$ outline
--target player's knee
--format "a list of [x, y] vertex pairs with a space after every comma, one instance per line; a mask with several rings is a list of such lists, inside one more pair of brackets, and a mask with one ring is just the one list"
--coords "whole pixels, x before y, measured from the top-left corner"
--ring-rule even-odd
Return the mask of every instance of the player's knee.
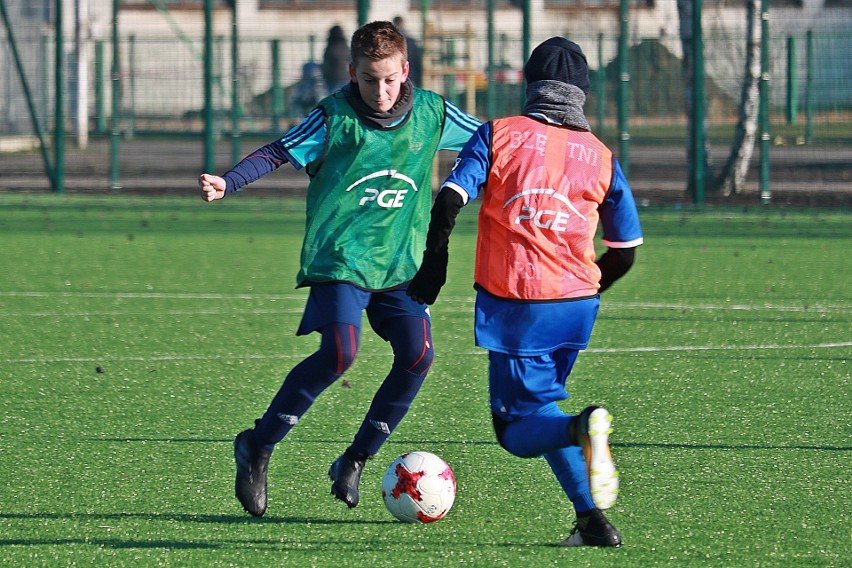
[[511, 423], [499, 417], [496, 413], [492, 412], [492, 423], [497, 441], [500, 446], [511, 454], [516, 455], [516, 449], [511, 442], [511, 437], [506, 435]]
[[399, 369], [403, 369], [414, 375], [425, 377], [435, 358], [435, 350], [432, 346], [432, 335], [430, 330], [429, 321], [419, 318], [409, 317], [411, 318], [397, 318], [388, 322], [385, 332], [393, 348], [394, 366]]
[[426, 376], [434, 360], [434, 350], [428, 325], [424, 320], [410, 318], [406, 319], [400, 319], [397, 323], [401, 325], [406, 325], [410, 328], [416, 326], [417, 329], [407, 329], [408, 333], [392, 334], [391, 341], [394, 351], [394, 366], [417, 376]]
[[317, 354], [319, 358], [318, 362], [323, 370], [321, 372], [336, 376], [340, 376], [351, 367], [355, 359], [355, 354], [344, 352], [339, 350], [321, 349]]
[[505, 449], [505, 446], [503, 442], [503, 434], [508, 424], [508, 423], [497, 416], [496, 413], [492, 412], [492, 423], [495, 433], [495, 435], [499, 445]]
[[398, 356], [396, 362], [398, 365], [414, 375], [425, 376], [431, 367], [434, 359], [434, 350], [430, 342], [424, 342], [424, 344], [418, 348], [412, 349], [401, 357]]
[[319, 352], [330, 373], [337, 375], [341, 375], [352, 366], [356, 358], [358, 347], [357, 335], [350, 324], [334, 324], [323, 330], [323, 338]]
[[342, 351], [338, 350], [336, 354], [336, 368], [337, 374], [342, 374], [351, 367], [354, 363], [356, 357], [356, 353], [352, 351]]
[[496, 413], [492, 412], [492, 422], [497, 440], [500, 446], [508, 452], [517, 457], [524, 458], [536, 457], [528, 452], [528, 447], [519, 436], [520, 432], [520, 421], [511, 422], [502, 419]]

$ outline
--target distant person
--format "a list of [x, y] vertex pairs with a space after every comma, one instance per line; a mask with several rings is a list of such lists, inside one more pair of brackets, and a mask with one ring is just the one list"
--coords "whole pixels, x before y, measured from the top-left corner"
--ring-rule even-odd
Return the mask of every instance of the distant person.
[[350, 48], [341, 26], [336, 25], [329, 29], [326, 47], [323, 54], [322, 69], [322, 75], [327, 91], [331, 93], [338, 90], [350, 82], [349, 68], [350, 58]]
[[393, 23], [402, 33], [406, 40], [407, 45], [409, 65], [410, 65], [409, 77], [415, 85], [423, 87], [423, 57], [422, 50], [418, 43], [408, 32], [405, 26], [405, 23], [402, 17], [398, 16], [393, 19]]
[[292, 114], [300, 117], [305, 115], [316, 106], [321, 99], [325, 97], [328, 93], [322, 74], [321, 66], [313, 62], [308, 62], [303, 65], [301, 78], [292, 90], [290, 105], [292, 110]]
[[[481, 197], [474, 274], [476, 295], [474, 332], [477, 345], [488, 350], [490, 407], [497, 440], [509, 453], [522, 458], [545, 458], [577, 514], [574, 529], [561, 546], [621, 547], [621, 536], [602, 511], [614, 505], [619, 485], [608, 442], [612, 418], [607, 410], [593, 405], [574, 415], [565, 413], [557, 403], [568, 398], [566, 383], [579, 354], [588, 345], [600, 303], [600, 294], [632, 267], [635, 248], [644, 241], [632, 192], [614, 155], [592, 132], [582, 109], [589, 86], [587, 62], [580, 46], [562, 37], [553, 37], [535, 48], [525, 66], [526, 104], [522, 115], [496, 119], [482, 125], [463, 148], [449, 177], [445, 180], [433, 206], [423, 263], [407, 289], [412, 299], [433, 304], [446, 277], [449, 237], [461, 206]], [[596, 258], [595, 236], [600, 227], [606, 252]]]
[[[273, 448], [295, 427], [320, 394], [342, 376], [353, 363], [359, 350], [363, 312], [375, 333], [391, 345], [394, 359], [349, 447], [330, 465], [331, 493], [351, 509], [359, 504], [359, 483], [366, 461], [376, 454], [407, 413], [430, 368], [434, 356], [429, 309], [405, 295], [406, 285], [417, 271], [425, 242], [432, 196], [431, 185], [434, 156], [440, 150], [459, 150], [481, 123], [435, 93], [414, 87], [409, 78], [405, 39], [390, 21], [367, 24], [353, 34], [349, 84], [320, 101], [304, 120], [278, 139], [251, 153], [222, 176], [203, 173], [197, 182], [204, 201], [219, 200], [288, 163], [307, 172], [310, 179], [306, 192], [306, 221], [297, 286], [311, 288], [297, 335], [320, 334], [319, 349], [291, 369], [260, 420], [237, 436], [233, 443], [236, 466], [235, 493], [246, 512], [261, 517], [267, 509], [267, 469]], [[299, 468], [283, 464], [285, 472], [301, 477]]]

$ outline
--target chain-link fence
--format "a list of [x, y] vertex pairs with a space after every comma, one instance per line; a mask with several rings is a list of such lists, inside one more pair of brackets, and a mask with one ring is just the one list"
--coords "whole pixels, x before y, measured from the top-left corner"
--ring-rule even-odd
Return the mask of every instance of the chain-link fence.
[[[123, 32], [116, 47], [106, 38], [81, 43], [73, 37], [64, 38], [65, 129], [72, 144], [82, 130], [94, 145], [119, 131], [123, 145], [127, 140], [153, 137], [198, 138], [204, 130], [204, 97], [203, 30], [175, 23], [166, 33]], [[769, 39], [769, 122], [773, 148], [783, 149], [785, 158], [798, 165], [803, 183], [848, 182], [852, 165], [841, 157], [852, 141], [852, 69], [848, 55], [852, 49], [852, 28], [833, 25], [787, 33], [773, 31]], [[224, 143], [238, 135], [249, 146], [253, 138], [277, 136], [300, 119], [327, 90], [319, 73], [326, 31], [321, 27], [312, 33], [262, 35], [247, 25], [215, 36], [212, 97], [217, 139]], [[651, 38], [631, 34], [627, 52], [619, 54], [617, 29], [603, 27], [569, 35], [584, 48], [589, 62], [592, 87], [585, 108], [591, 126], [616, 149], [624, 134], [617, 128], [618, 104], [626, 104], [633, 161], [641, 160], [643, 147], [679, 148], [669, 168], [683, 167], [688, 118], [680, 38], [662, 32]], [[523, 102], [523, 39], [520, 31], [497, 34], [490, 46], [484, 25], [446, 31], [430, 24], [419, 36], [424, 57], [423, 84], [483, 119], [519, 113]], [[50, 134], [56, 121], [56, 47], [54, 30], [25, 4], [18, 3], [12, 24], [0, 38], [0, 150], [35, 148], [37, 129]], [[706, 118], [712, 162], [726, 155], [739, 114], [745, 73], [747, 38], [739, 25], [729, 29], [715, 21], [704, 34]], [[15, 187], [14, 164], [0, 172], [0, 183], [6, 189]], [[639, 164], [633, 169], [634, 185], [653, 185], [655, 180], [634, 180], [646, 170]], [[627, 98], [619, 101], [620, 85], [627, 79]], [[627, 56], [628, 77], [623, 76], [620, 58]], [[134, 157], [122, 155], [123, 168]], [[682, 188], [685, 176], [671, 183]], [[783, 22], [773, 22], [775, 29], [785, 29]], [[532, 37], [532, 45], [544, 38]]]

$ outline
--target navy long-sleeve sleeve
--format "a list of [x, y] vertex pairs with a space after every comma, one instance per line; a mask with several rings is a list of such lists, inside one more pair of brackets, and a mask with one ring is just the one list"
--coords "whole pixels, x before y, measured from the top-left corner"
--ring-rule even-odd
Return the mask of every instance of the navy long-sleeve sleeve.
[[277, 140], [264, 146], [247, 156], [222, 176], [226, 183], [225, 195], [230, 194], [270, 173], [289, 161], [282, 140]]

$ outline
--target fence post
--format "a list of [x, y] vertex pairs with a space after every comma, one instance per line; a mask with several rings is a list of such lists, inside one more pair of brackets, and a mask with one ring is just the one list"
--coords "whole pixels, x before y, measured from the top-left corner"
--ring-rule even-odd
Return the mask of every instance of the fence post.
[[596, 90], [597, 130], [598, 136], [603, 136], [605, 121], [605, 101], [606, 95], [605, 91], [606, 85], [606, 67], [603, 54], [604, 34], [599, 32], [597, 45], [598, 65], [598, 70], [596, 74]]
[[204, 75], [204, 172], [211, 172], [215, 171], [215, 139], [214, 126], [213, 91], [214, 72], [213, 63], [213, 0], [204, 0], [204, 53], [203, 57]]
[[113, 0], [112, 17], [112, 55], [111, 78], [111, 149], [110, 182], [111, 189], [114, 193], [120, 190], [119, 161], [119, 145], [121, 110], [120, 51], [118, 21], [120, 7], [119, 0]]
[[368, 16], [370, 5], [369, 0], [357, 0], [357, 10], [358, 24], [359, 28], [365, 25], [368, 21]]
[[[522, 5], [522, 43], [521, 68], [523, 68], [531, 51], [531, 0], [523, 0]], [[520, 108], [524, 108], [526, 104], [526, 83], [524, 78], [520, 92]]]
[[811, 144], [813, 135], [813, 84], [814, 64], [813, 35], [812, 30], [808, 30], [806, 36], [806, 61], [807, 75], [805, 87], [805, 111], [806, 115], [805, 144]]
[[452, 69], [455, 65], [456, 61], [455, 50], [455, 39], [451, 37], [447, 39], [446, 48], [446, 65], [450, 73], [447, 74], [445, 83], [446, 87], [446, 93], [447, 99], [456, 104], [458, 103], [457, 99], [456, 76]]
[[769, 0], [761, 0], [761, 73], [759, 85], [759, 126], [761, 134], [760, 139], [760, 176], [759, 183], [760, 203], [765, 204], [769, 203], [771, 196], [769, 185], [769, 151], [770, 145], [769, 122], [769, 17], [768, 9]]
[[241, 110], [239, 102], [239, 53], [238, 44], [239, 34], [237, 12], [237, 2], [233, 1], [231, 4], [232, 11], [231, 16], [232, 20], [231, 55], [232, 88], [231, 97], [231, 120], [232, 124], [231, 135], [231, 158], [232, 163], [236, 163], [239, 159], [240, 151], [240, 120]]
[[787, 123], [791, 125], [796, 125], [798, 116], [798, 85], [797, 62], [797, 42], [795, 36], [789, 36], [787, 40], [787, 110], [786, 115]]
[[704, 166], [706, 162], [705, 146], [704, 69], [702, 15], [702, 6], [703, 0], [695, 0], [693, 8], [693, 47], [694, 69], [692, 91], [692, 115], [690, 119], [693, 124], [692, 133], [694, 138], [689, 141], [693, 149], [693, 173], [692, 171], [693, 200], [696, 205], [704, 204], [705, 182], [705, 173]]
[[628, 18], [629, 12], [629, 0], [620, 0], [620, 25], [618, 55], [620, 63], [619, 70], [619, 85], [617, 101], [618, 111], [618, 125], [620, 140], [620, 160], [623, 172], [629, 178], [629, 152], [630, 138], [628, 122], [628, 88], [630, 79], [629, 68]]
[[[40, 86], [41, 95], [39, 103], [39, 107], [41, 111], [40, 123], [43, 130], [48, 131], [48, 125], [50, 98], [50, 80], [49, 73], [52, 68], [49, 56], [50, 48], [50, 39], [48, 30], [43, 30], [40, 39], [40, 67], [41, 71], [38, 85]], [[10, 32], [9, 37], [13, 37]]]
[[61, 194], [64, 190], [64, 170], [65, 130], [64, 99], [65, 61], [63, 35], [63, 0], [56, 0], [55, 5], [55, 111], [54, 138], [54, 170], [53, 191]]
[[283, 112], [283, 92], [281, 84], [280, 42], [277, 38], [271, 41], [271, 61], [272, 67], [271, 71], [272, 83], [270, 90], [270, 103], [272, 123], [272, 131], [277, 133], [280, 129], [280, 123]]

